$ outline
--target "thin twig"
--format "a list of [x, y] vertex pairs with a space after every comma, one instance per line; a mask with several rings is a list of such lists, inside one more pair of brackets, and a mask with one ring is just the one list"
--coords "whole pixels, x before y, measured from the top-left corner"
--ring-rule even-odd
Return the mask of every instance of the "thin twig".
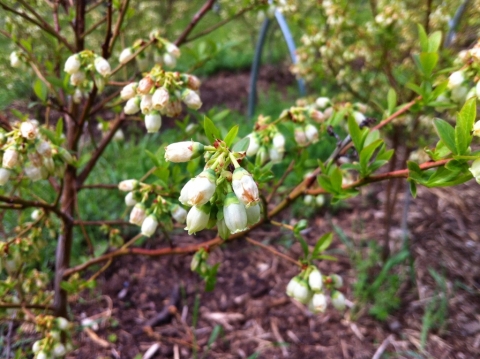
[[288, 167], [280, 179], [274, 186], [271, 192], [268, 196], [266, 200], [267, 203], [271, 203], [270, 202], [278, 189], [283, 183], [288, 175], [290, 174], [294, 167], [295, 161], [296, 160], [292, 160]]
[[262, 248], [292, 263], [300, 267], [302, 267], [301, 263], [286, 255], [276, 250], [270, 246], [266, 245], [263, 244], [257, 241], [256, 241], [249, 237], [245, 237], [246, 241], [257, 246]]
[[208, 0], [196, 14], [195, 14], [190, 22], [180, 36], [176, 39], [174, 43], [178, 46], [180, 46], [185, 41], [187, 37], [200, 20], [213, 6], [216, 0]]

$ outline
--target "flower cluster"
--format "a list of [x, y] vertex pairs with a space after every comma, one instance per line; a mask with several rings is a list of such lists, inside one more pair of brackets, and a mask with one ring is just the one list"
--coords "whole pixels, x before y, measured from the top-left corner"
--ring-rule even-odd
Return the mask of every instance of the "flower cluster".
[[[33, 343], [32, 350], [36, 359], [61, 358], [65, 356], [65, 354], [73, 349], [71, 342], [71, 325], [65, 318], [59, 317], [55, 318], [52, 316], [38, 316], [36, 325], [37, 327], [37, 331], [45, 332], [45, 337]], [[67, 344], [61, 343], [66, 337], [68, 340]], [[62, 334], [64, 337], [62, 340]]]
[[145, 116], [145, 125], [149, 133], [157, 132], [160, 128], [162, 123], [161, 115], [165, 115], [169, 117], [179, 116], [182, 110], [181, 102], [191, 109], [198, 110], [202, 105], [199, 94], [200, 82], [198, 78], [192, 75], [175, 72], [167, 72], [163, 70], [161, 66], [155, 66], [143, 79], [138, 82], [130, 83], [123, 88], [120, 95], [122, 100], [127, 101], [124, 107], [124, 112], [128, 115], [132, 115], [141, 111]]
[[279, 130], [277, 124], [284, 122], [293, 124], [293, 134], [296, 145], [303, 148], [316, 143], [319, 139], [321, 132], [326, 130], [326, 125], [337, 125], [338, 120], [345, 119], [349, 116], [353, 116], [359, 125], [364, 125], [366, 118], [365, 114], [367, 107], [363, 104], [359, 103], [351, 104], [347, 102], [333, 105], [330, 99], [326, 97], [320, 97], [313, 101], [305, 99], [297, 101], [297, 106], [291, 108], [282, 112], [278, 119], [273, 119], [269, 117], [259, 116], [254, 126], [254, 131], [247, 136], [250, 142], [246, 154], [250, 157], [256, 156], [256, 165], [262, 165], [269, 160], [273, 163], [280, 163], [284, 157], [286, 140], [284, 135]]
[[244, 153], [236, 152], [231, 152], [223, 141], [217, 140], [214, 146], [206, 146], [197, 142], [189, 141], [174, 143], [166, 147], [165, 160], [175, 162], [185, 162], [204, 154], [207, 161], [204, 170], [185, 184], [180, 193], [179, 201], [184, 205], [191, 207], [186, 218], [186, 229], [190, 235], [207, 228], [211, 228], [216, 224], [220, 238], [227, 239], [231, 234], [242, 232], [260, 220], [261, 211], [258, 187], [250, 173], [240, 166], [239, 162], [244, 157]]
[[66, 149], [55, 145], [46, 138], [40, 134], [38, 121], [34, 120], [26, 120], [15, 124], [14, 123], [12, 132], [6, 133], [0, 132], [0, 153], [2, 160], [2, 166], [0, 169], [0, 185], [5, 185], [8, 181], [12, 173], [18, 167], [22, 166], [24, 174], [33, 181], [45, 179], [50, 175], [55, 175], [62, 178], [65, 163], [73, 163], [74, 159]]
[[111, 73], [111, 68], [109, 62], [102, 57], [95, 54], [89, 50], [85, 50], [81, 52], [71, 55], [66, 61], [64, 67], [64, 71], [70, 75], [70, 84], [80, 91], [75, 91], [74, 100], [78, 101], [81, 97], [83, 92], [87, 92], [91, 90], [94, 84], [101, 92], [105, 86], [105, 79], [109, 77]]
[[338, 310], [343, 311], [346, 307], [344, 295], [339, 290], [337, 290], [343, 286], [343, 281], [341, 277], [335, 274], [328, 276], [323, 276], [317, 267], [311, 265], [300, 273], [299, 275], [291, 279], [287, 286], [286, 294], [301, 303], [307, 305], [309, 310], [314, 313], [324, 312], [326, 310], [328, 303], [328, 296], [325, 294], [328, 289], [330, 292], [330, 298], [333, 306]]
[[[125, 197], [125, 203], [127, 207], [133, 207], [130, 213], [129, 219], [130, 223], [134, 224], [141, 227], [141, 233], [148, 237], [152, 236], [161, 222], [165, 229], [171, 227], [171, 218], [180, 223], [184, 223], [188, 212], [178, 204], [167, 200], [161, 196], [160, 191], [162, 189], [155, 185], [147, 184], [141, 182], [134, 179], [130, 179], [119, 182], [118, 189], [127, 193]], [[151, 200], [149, 199], [151, 193], [156, 194], [155, 199]]]

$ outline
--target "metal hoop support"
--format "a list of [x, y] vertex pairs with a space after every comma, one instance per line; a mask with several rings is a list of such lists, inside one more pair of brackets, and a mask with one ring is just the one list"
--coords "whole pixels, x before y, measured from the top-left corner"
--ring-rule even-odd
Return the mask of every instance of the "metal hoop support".
[[[247, 117], [251, 119], [255, 111], [256, 101], [256, 96], [257, 94], [256, 87], [261, 60], [262, 53], [269, 27], [272, 22], [272, 20], [267, 17], [264, 21], [261, 28], [259, 37], [256, 46], [255, 53], [251, 70], [250, 83], [250, 87], [248, 99], [248, 104]], [[275, 18], [281, 30], [289, 51], [291, 59], [293, 64], [296, 64], [297, 60], [296, 55], [296, 49], [295, 44], [287, 23], [281, 11], [275, 10]], [[302, 78], [297, 80], [300, 95], [305, 97], [306, 93], [305, 84]]]

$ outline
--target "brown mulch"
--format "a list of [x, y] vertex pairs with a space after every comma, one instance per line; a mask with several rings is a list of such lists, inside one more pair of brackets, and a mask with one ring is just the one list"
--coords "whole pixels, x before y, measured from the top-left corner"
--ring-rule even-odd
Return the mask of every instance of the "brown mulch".
[[[221, 263], [217, 286], [213, 292], [205, 293], [200, 279], [189, 270], [191, 256], [156, 258], [124, 257], [115, 262], [98, 284], [101, 293], [90, 297], [90, 303], [73, 306], [77, 319], [101, 313], [96, 338], [83, 332], [76, 337], [79, 348], [72, 357], [78, 358], [109, 357], [132, 358], [159, 343], [157, 352], [152, 358], [192, 358], [193, 336], [205, 358], [246, 358], [255, 353], [261, 358], [371, 358], [381, 346], [385, 352], [399, 358], [478, 358], [480, 351], [480, 261], [478, 184], [470, 183], [457, 188], [437, 189], [421, 189], [409, 208], [410, 250], [412, 254], [415, 283], [409, 282], [401, 287], [398, 294], [402, 299], [402, 307], [382, 323], [365, 313], [353, 321], [348, 310], [344, 315], [331, 308], [321, 315], [313, 315], [285, 296], [285, 287], [289, 279], [297, 273], [297, 268], [241, 240], [212, 251], [210, 263]], [[350, 207], [335, 214], [331, 220], [324, 209], [309, 221], [311, 230], [307, 235], [311, 244], [323, 233], [332, 229], [332, 224], [340, 225], [357, 245], [364, 239], [381, 239], [383, 213], [378, 205], [365, 199], [375, 197], [380, 204], [384, 196], [383, 186], [377, 186], [350, 202]], [[420, 336], [425, 308], [435, 296], [442, 295], [429, 272], [430, 267], [445, 277], [447, 286], [448, 318], [443, 330], [431, 330], [426, 347], [421, 349]], [[343, 243], [336, 237], [332, 249], [339, 260], [335, 262], [321, 262], [320, 269], [325, 273], [339, 273], [345, 280], [343, 291], [349, 300], [355, 301], [351, 287], [356, 278]], [[297, 243], [287, 249], [278, 243], [288, 243], [288, 234], [267, 227], [252, 233], [252, 237], [270, 244], [295, 258], [301, 254]], [[402, 246], [399, 225], [404, 204], [400, 195], [391, 232], [391, 248], [394, 252]], [[179, 231], [176, 242], [180, 245], [206, 239], [209, 233], [193, 238]], [[222, 332], [208, 350], [207, 344], [213, 329], [217, 324], [222, 326]], [[200, 306], [197, 326], [192, 326], [192, 313], [198, 295]], [[150, 330], [145, 324], [164, 310], [162, 320]], [[172, 292], [179, 299], [168, 311], [163, 308], [171, 304]], [[103, 347], [110, 334], [116, 334], [116, 340]], [[362, 222], [361, 230], [352, 230], [352, 224]], [[150, 245], [160, 245], [155, 239]]]

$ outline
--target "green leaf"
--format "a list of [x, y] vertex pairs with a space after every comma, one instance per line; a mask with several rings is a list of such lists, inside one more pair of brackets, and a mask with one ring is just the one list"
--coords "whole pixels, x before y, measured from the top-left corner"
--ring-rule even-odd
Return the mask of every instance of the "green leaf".
[[416, 93], [422, 96], [423, 96], [423, 92], [424, 92], [421, 87], [413, 83], [408, 83], [407, 82], [406, 87], [412, 90]]
[[336, 192], [334, 188], [331, 183], [330, 178], [327, 176], [322, 174], [322, 175], [317, 176], [317, 180], [319, 184], [319, 186], [325, 190], [330, 193], [334, 193]]
[[338, 259], [336, 257], [324, 254], [320, 254], [316, 256], [312, 256], [312, 259], [326, 260], [333, 261], [338, 261]]
[[245, 137], [234, 145], [232, 149], [232, 151], [239, 152], [244, 152], [248, 149], [249, 145], [250, 139], [249, 137]]
[[47, 86], [46, 86], [44, 82], [37, 78], [33, 86], [33, 89], [37, 97], [43, 102], [45, 102], [47, 98], [48, 92]]
[[55, 133], [57, 138], [61, 138], [61, 137], [63, 133], [63, 118], [61, 118], [57, 121]]
[[437, 52], [440, 47], [441, 42], [442, 38], [442, 34], [441, 31], [436, 31], [430, 35], [428, 39], [428, 52]]
[[212, 331], [212, 332], [210, 336], [207, 344], [208, 348], [217, 340], [218, 336], [221, 332], [222, 328], [221, 325], [216, 325]]
[[206, 279], [205, 286], [205, 291], [210, 292], [208, 291], [212, 291], [215, 287], [217, 279], [217, 274], [220, 263], [217, 263], [211, 268]]
[[410, 190], [411, 193], [413, 198], [416, 198], [417, 194], [417, 186], [415, 181], [411, 180], [407, 181], [409, 182], [409, 186]]
[[338, 193], [342, 192], [343, 173], [342, 172], [340, 168], [336, 167], [333, 171], [330, 177], [331, 179], [331, 183], [333, 187], [335, 192]]
[[439, 136], [442, 141], [448, 148], [452, 153], [457, 154], [456, 150], [455, 131], [453, 127], [447, 122], [441, 119], [436, 118], [435, 120], [434, 118], [434, 125], [437, 132]]
[[356, 148], [357, 152], [360, 152], [362, 149], [362, 131], [361, 131], [359, 126], [353, 117], [354, 116], [349, 116], [348, 119], [348, 130], [355, 148]]
[[439, 57], [437, 53], [431, 52], [420, 53], [419, 59], [423, 72], [426, 77], [430, 77], [432, 73], [433, 70], [437, 64], [438, 60]]
[[334, 233], [330, 232], [323, 235], [323, 236], [319, 238], [312, 252], [312, 257], [316, 257], [321, 253], [327, 249], [330, 245], [333, 239], [333, 234]]
[[388, 113], [391, 114], [392, 114], [395, 107], [396, 107], [397, 101], [397, 96], [395, 90], [392, 88], [390, 88], [388, 92], [387, 98], [388, 104]]
[[236, 126], [232, 127], [226, 136], [224, 140], [224, 143], [225, 141], [227, 147], [230, 147], [231, 145], [235, 139], [238, 133], [239, 127], [238, 125], [234, 125]]
[[417, 25], [419, 38], [422, 52], [428, 52], [429, 50], [429, 42], [427, 34], [425, 31], [425, 30], [422, 25], [418, 24]]
[[161, 164], [158, 158], [153, 153], [148, 150], [145, 150], [145, 152], [152, 161], [155, 166], [157, 167], [161, 166]]
[[216, 139], [220, 138], [220, 133], [219, 131], [211, 120], [206, 116], [205, 115], [204, 124], [204, 130], [206, 135], [208, 139], [212, 145], [214, 143]]
[[226, 109], [212, 116], [212, 118], [213, 122], [217, 122], [221, 121], [227, 117], [230, 113], [231, 111], [228, 109]]
[[458, 114], [457, 119], [457, 123], [455, 129], [455, 138], [457, 153], [458, 155], [466, 154], [472, 140], [472, 136], [471, 132], [473, 128], [476, 116], [476, 99], [471, 97], [465, 104], [461, 110]]
[[368, 166], [368, 164], [372, 157], [375, 151], [383, 142], [380, 138], [369, 145], [363, 148], [359, 156], [361, 171], [362, 176], [366, 176], [369, 175]]

